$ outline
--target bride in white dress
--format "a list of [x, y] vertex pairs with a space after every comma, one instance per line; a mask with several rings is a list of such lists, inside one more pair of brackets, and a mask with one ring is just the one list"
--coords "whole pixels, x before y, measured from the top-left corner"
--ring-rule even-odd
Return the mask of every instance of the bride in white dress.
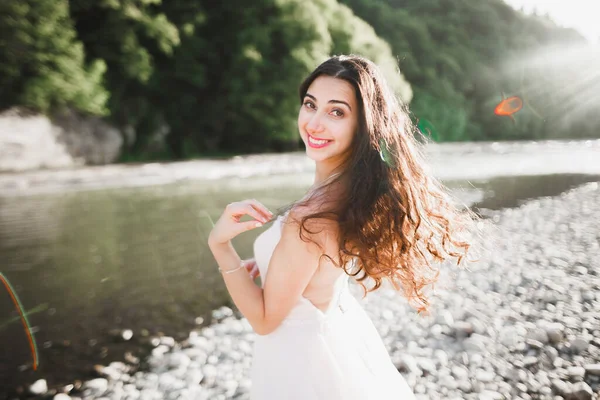
[[[415, 136], [418, 132], [384, 80], [377, 66], [367, 59], [352, 55], [333, 57], [318, 66], [300, 87], [299, 133], [306, 146], [307, 156], [316, 162], [315, 182], [307, 196], [276, 216], [257, 200], [251, 199], [229, 204], [211, 231], [208, 241], [232, 300], [257, 333], [253, 354], [251, 400], [414, 400], [414, 395], [403, 377], [393, 364], [378, 332], [358, 301], [349, 292], [349, 278], [354, 279], [366, 289], [365, 280], [376, 283], [368, 291], [376, 290], [385, 279], [420, 311], [426, 311], [428, 303], [422, 289], [436, 280], [434, 262], [456, 257], [460, 263], [469, 246], [456, 238], [468, 216], [455, 210], [441, 185], [427, 173]], [[274, 222], [254, 240], [254, 260], [241, 261], [230, 240], [241, 233], [261, 226], [270, 221]], [[245, 214], [252, 217], [252, 221], [240, 221]], [[258, 274], [261, 278], [261, 286], [253, 281]]]

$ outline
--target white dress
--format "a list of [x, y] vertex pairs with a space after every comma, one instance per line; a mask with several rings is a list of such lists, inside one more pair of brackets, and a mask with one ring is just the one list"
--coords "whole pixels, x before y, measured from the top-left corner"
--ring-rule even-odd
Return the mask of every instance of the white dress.
[[[303, 296], [276, 330], [267, 335], [257, 335], [254, 345], [251, 372], [251, 400], [414, 400], [415, 396], [402, 376], [393, 364], [377, 330], [363, 308], [349, 291], [347, 273], [342, 273], [332, 282], [334, 296], [325, 312], [318, 308], [307, 298]], [[279, 216], [271, 226], [257, 237], [254, 244], [254, 256], [259, 268], [263, 287], [270, 259], [281, 236], [281, 227], [284, 217]]]

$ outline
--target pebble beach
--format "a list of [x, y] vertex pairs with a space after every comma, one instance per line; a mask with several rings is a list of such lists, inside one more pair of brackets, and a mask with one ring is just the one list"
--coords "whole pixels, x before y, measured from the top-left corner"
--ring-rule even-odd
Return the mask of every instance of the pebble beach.
[[[380, 333], [393, 361], [419, 399], [475, 399], [479, 400], [524, 399], [600, 399], [600, 183], [589, 183], [555, 197], [532, 200], [516, 208], [485, 212], [480, 259], [464, 268], [443, 265], [441, 278], [433, 293], [430, 315], [420, 316], [395, 292], [387, 287], [372, 293], [360, 301]], [[233, 310], [223, 307], [212, 312], [217, 323], [191, 332], [186, 340], [179, 342], [167, 336], [150, 338], [151, 352], [147, 360], [126, 360], [96, 367], [97, 378], [49, 390], [43, 378], [27, 388], [30, 398], [65, 400], [152, 399], [249, 399], [251, 355], [255, 336], [248, 322]], [[351, 290], [357, 299], [361, 299], [363, 290], [357, 285], [351, 285]]]

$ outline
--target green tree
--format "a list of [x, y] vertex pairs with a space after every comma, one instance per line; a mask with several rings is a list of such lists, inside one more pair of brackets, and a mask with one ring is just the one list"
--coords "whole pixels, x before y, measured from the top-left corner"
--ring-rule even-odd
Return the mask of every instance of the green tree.
[[151, 126], [156, 119], [168, 127], [166, 138], [170, 156], [177, 158], [189, 157], [195, 154], [222, 152], [263, 152], [270, 149], [298, 149], [296, 120], [299, 104], [297, 89], [300, 82], [314, 67], [333, 53], [350, 52], [361, 53], [374, 59], [387, 69], [393, 87], [407, 102], [412, 94], [410, 86], [397, 71], [396, 63], [387, 44], [375, 35], [371, 28], [352, 14], [348, 8], [333, 0], [310, 2], [295, 0], [281, 0], [253, 3], [237, 0], [215, 4], [179, 0], [162, 6], [167, 18], [177, 26], [180, 32], [181, 44], [174, 50], [173, 57], [157, 56], [155, 72], [147, 84], [159, 106], [147, 117], [153, 119], [145, 126]]
[[91, 60], [87, 65], [84, 59], [84, 48], [77, 39], [75, 30], [69, 16], [69, 6], [66, 0], [24, 0], [0, 2], [0, 108], [6, 108], [17, 104], [47, 113], [67, 106], [90, 114], [103, 115], [108, 112], [106, 105], [108, 94], [101, 83], [107, 66], [100, 60]]
[[[154, 129], [160, 125], [157, 111], [160, 107], [160, 100], [154, 99], [154, 93], [148, 88], [156, 68], [156, 59], [165, 56], [170, 57], [180, 43], [179, 31], [175, 25], [169, 21], [162, 9], [162, 0], [78, 0], [71, 2], [71, 16], [75, 24], [78, 36], [84, 44], [88, 59], [101, 59], [108, 65], [104, 83], [111, 94], [109, 105], [111, 120], [128, 133], [126, 153], [130, 150], [137, 151], [136, 143], [145, 143]], [[155, 124], [149, 125], [148, 121], [153, 118], [158, 120]]]
[[[550, 72], [538, 69], [529, 71], [525, 84], [522, 83], [524, 56], [549, 45], [582, 44], [584, 39], [572, 30], [558, 27], [545, 16], [527, 16], [511, 8], [501, 0], [342, 0], [361, 18], [374, 27], [376, 33], [389, 42], [403, 72], [411, 83], [415, 94], [411, 107], [416, 118], [428, 120], [435, 128], [438, 140], [484, 140], [541, 138], [551, 134], [546, 123], [526, 107], [517, 117], [519, 122], [516, 126], [508, 119], [501, 120], [493, 114], [494, 106], [500, 102], [502, 92], [521, 95], [527, 86], [535, 88], [544, 87], [543, 77]], [[559, 89], [551, 93], [544, 91], [544, 96], [564, 96]], [[562, 123], [564, 135], [570, 135], [570, 130]], [[589, 130], [587, 135], [598, 135]]]

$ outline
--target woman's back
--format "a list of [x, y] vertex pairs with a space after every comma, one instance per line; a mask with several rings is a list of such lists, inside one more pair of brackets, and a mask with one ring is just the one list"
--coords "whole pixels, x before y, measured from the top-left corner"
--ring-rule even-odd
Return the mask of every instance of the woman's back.
[[307, 299], [317, 308], [324, 312], [326, 312], [329, 306], [334, 299], [336, 294], [340, 290], [339, 287], [343, 282], [343, 280], [348, 278], [347, 274], [340, 268], [335, 266], [328, 262], [320, 267], [315, 273], [312, 278], [302, 296]]

